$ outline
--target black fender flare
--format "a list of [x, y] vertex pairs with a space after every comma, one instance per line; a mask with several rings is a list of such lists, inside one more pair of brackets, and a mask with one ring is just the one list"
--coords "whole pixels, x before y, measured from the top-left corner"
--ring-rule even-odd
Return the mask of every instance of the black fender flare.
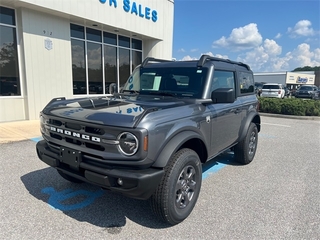
[[260, 124], [261, 122], [260, 115], [256, 112], [252, 112], [254, 111], [250, 112], [245, 121], [246, 121], [244, 126], [241, 130], [240, 135], [239, 133], [239, 138], [238, 142], [242, 141], [246, 135], [251, 122], [255, 123], [257, 125], [258, 131], [259, 133], [261, 128]]
[[171, 138], [159, 152], [158, 152], [156, 160], [154, 164], [153, 163], [153, 167], [159, 168], [163, 168], [166, 166], [172, 155], [174, 153], [186, 142], [191, 139], [197, 138], [204, 142], [203, 138], [197, 132], [191, 131], [182, 131], [184, 132], [180, 132]]

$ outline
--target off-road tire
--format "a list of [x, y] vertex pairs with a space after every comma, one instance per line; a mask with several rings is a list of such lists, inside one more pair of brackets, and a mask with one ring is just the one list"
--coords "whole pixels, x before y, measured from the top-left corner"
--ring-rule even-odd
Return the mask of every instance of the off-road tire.
[[84, 182], [78, 179], [73, 177], [66, 174], [61, 171], [57, 170], [57, 171], [61, 177], [70, 182], [75, 183], [82, 183]]
[[172, 225], [178, 224], [188, 217], [196, 203], [200, 192], [202, 179], [202, 167], [200, 159], [196, 152], [190, 149], [181, 149], [171, 157], [165, 169], [165, 173], [160, 183], [155, 192], [150, 199], [151, 207], [155, 215], [156, 215], [163, 221]]
[[253, 159], [255, 155], [257, 147], [258, 141], [258, 130], [256, 124], [252, 123], [251, 122], [247, 132], [247, 133], [244, 139], [240, 142], [234, 147], [234, 153], [235, 161], [236, 161], [241, 164], [249, 164]]

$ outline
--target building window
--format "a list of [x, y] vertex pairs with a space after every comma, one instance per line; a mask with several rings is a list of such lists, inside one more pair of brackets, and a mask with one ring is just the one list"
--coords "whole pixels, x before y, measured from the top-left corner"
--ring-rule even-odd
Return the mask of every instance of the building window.
[[76, 94], [87, 94], [86, 73], [85, 49], [85, 42], [83, 41], [78, 40], [74, 39], [71, 39], [72, 51], [72, 65], [73, 85], [73, 93]]
[[134, 68], [142, 63], [142, 42], [141, 40], [115, 34], [81, 26], [75, 24], [71, 24], [70, 27], [71, 36], [72, 56], [73, 84], [73, 94], [106, 94], [110, 93], [109, 86], [112, 84], [121, 87], [124, 85]]
[[140, 63], [141, 65], [142, 59], [142, 52], [140, 51], [132, 51], [132, 70], [134, 70]]
[[128, 78], [130, 74], [130, 50], [128, 49], [123, 48], [119, 48], [119, 73], [120, 87], [124, 85]]
[[18, 58], [17, 47], [17, 43], [15, 17], [15, 10], [3, 7], [0, 7], [0, 69], [0, 96], [20, 96], [21, 94], [19, 73]]
[[117, 83], [117, 49], [115, 46], [111, 46], [105, 45], [104, 48], [104, 67], [105, 79], [105, 83], [106, 93], [110, 93], [110, 89], [109, 88], [110, 84], [115, 83]]
[[87, 51], [88, 71], [89, 90], [89, 94], [102, 94], [103, 92], [103, 82], [102, 61], [102, 44], [98, 44], [89, 42], [87, 42]]

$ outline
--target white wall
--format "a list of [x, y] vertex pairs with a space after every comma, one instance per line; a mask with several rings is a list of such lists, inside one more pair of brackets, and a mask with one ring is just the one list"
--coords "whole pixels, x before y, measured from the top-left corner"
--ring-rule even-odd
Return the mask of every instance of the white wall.
[[[45, 11], [50, 12], [54, 11], [61, 16], [65, 16], [73, 20], [78, 18], [83, 20], [83, 23], [88, 23], [93, 22], [111, 26], [119, 29], [128, 30], [135, 33], [162, 40], [167, 37], [164, 32], [172, 30], [173, 24], [173, 1], [165, 0], [130, 0], [129, 12], [124, 11], [126, 0], [113, 0], [118, 4], [115, 8], [115, 4], [109, 5], [109, 0], [106, 0], [106, 3], [102, 4], [99, 0], [10, 0], [16, 7], [19, 6], [31, 8], [38, 11]], [[152, 19], [146, 19], [146, 17], [140, 17], [139, 4], [140, 6], [142, 15], [146, 15], [145, 10], [146, 7], [150, 9], [150, 17], [152, 11], [157, 11], [157, 19], [155, 23]], [[138, 14], [132, 13], [133, 2], [135, 3], [137, 8]], [[170, 32], [170, 37], [172, 37], [172, 32]]]
[[[70, 25], [69, 21], [64, 19], [55, 17], [48, 14], [41, 13], [28, 9], [22, 9], [21, 14], [23, 33], [23, 39], [25, 75], [25, 87], [27, 92], [26, 99], [28, 107], [27, 112], [27, 119], [37, 119], [41, 110], [52, 98], [61, 96], [72, 97], [72, 70], [70, 36]], [[53, 46], [52, 50], [45, 49], [45, 39], [51, 39]]]
[[25, 120], [25, 111], [24, 100], [22, 97], [16, 98], [18, 97], [13, 98], [9, 97], [5, 97], [0, 99], [0, 122], [6, 122], [16, 120], [14, 121]]
[[[21, 89], [22, 95], [16, 97], [0, 98], [0, 122], [7, 121], [38, 119], [39, 113], [50, 100], [55, 97], [73, 97], [71, 48], [70, 37], [70, 23], [75, 23], [89, 27], [96, 23], [98, 29], [111, 32], [117, 29], [120, 35], [135, 37], [143, 41], [143, 58], [149, 56], [166, 59], [172, 59], [173, 31], [174, 5], [172, 0], [130, 0], [130, 9], [128, 13], [124, 9], [124, 0], [114, 0], [118, 7], [110, 6], [108, 0], [103, 4], [98, 0], [1, 0], [0, 4], [6, 7], [13, 7], [16, 11], [17, 19], [18, 45], [20, 68]], [[157, 21], [138, 16], [132, 11], [133, 2], [135, 2], [138, 10], [140, 5], [144, 16], [146, 7], [157, 12]], [[50, 50], [46, 50], [44, 41], [48, 38], [52, 41], [54, 47]]]

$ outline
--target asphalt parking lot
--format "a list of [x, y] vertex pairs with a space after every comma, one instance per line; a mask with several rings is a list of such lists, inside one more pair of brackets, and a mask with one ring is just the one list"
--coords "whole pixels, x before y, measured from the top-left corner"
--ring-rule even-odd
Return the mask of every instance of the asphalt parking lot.
[[88, 184], [72, 184], [61, 178], [56, 171], [38, 160], [35, 149], [37, 139], [0, 144], [0, 161], [2, 165], [0, 169], [1, 193], [0, 209], [1, 213], [0, 239], [320, 239], [320, 170], [319, 166], [320, 142], [320, 121], [267, 117], [262, 116], [262, 130], [259, 135], [258, 149], [254, 161], [246, 166], [239, 166], [233, 160], [233, 154], [226, 153], [204, 165], [202, 189], [196, 206], [191, 215], [181, 224], [171, 227], [159, 222], [152, 214], [147, 201], [129, 199]]

